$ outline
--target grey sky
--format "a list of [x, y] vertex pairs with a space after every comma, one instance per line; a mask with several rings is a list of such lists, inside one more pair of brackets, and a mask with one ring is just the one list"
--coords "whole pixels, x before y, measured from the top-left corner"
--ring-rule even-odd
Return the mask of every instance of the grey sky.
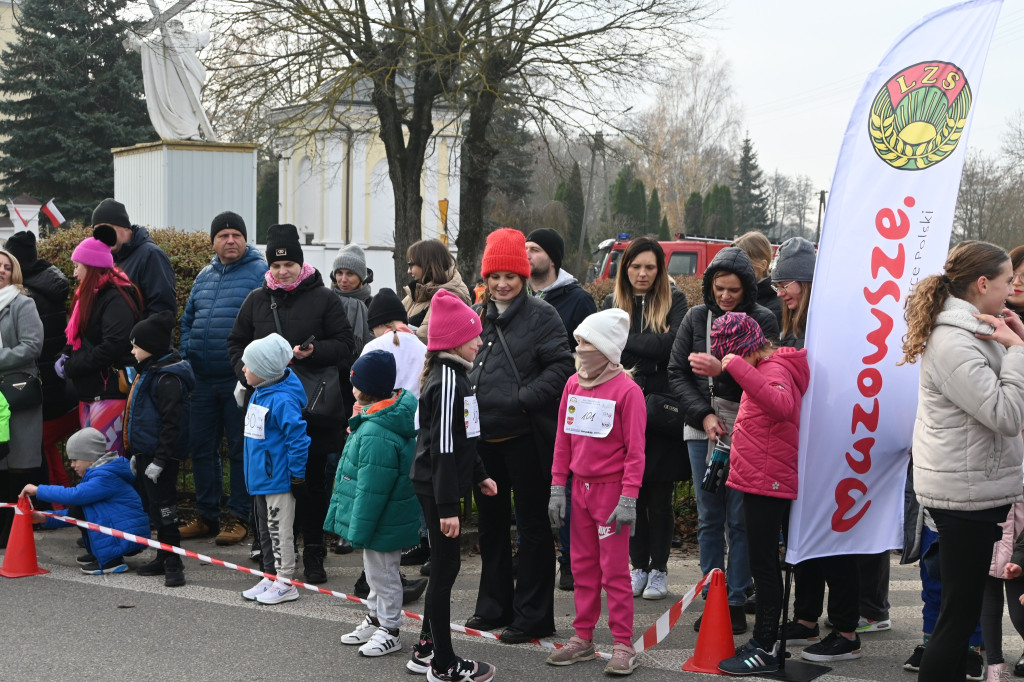
[[[857, 97], [866, 78], [898, 36], [922, 16], [954, 3], [941, 0], [861, 0], [842, 2], [830, 0], [726, 0], [712, 33], [713, 43], [731, 63], [733, 87], [744, 108], [743, 120], [767, 175], [777, 170], [788, 175], [808, 175], [819, 189], [828, 189], [838, 156], [841, 140]], [[976, 99], [969, 148], [998, 153], [1010, 117], [1024, 108], [1024, 91], [1021, 87], [1021, 69], [1024, 64], [1024, 0], [1005, 0], [998, 22], [980, 87], [972, 84]]]

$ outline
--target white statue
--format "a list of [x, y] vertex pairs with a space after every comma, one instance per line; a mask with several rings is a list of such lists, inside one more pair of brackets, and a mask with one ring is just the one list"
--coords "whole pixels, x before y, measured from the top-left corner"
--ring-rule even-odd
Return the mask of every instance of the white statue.
[[156, 30], [148, 38], [131, 32], [124, 42], [125, 47], [141, 53], [147, 109], [153, 126], [162, 139], [217, 141], [217, 138], [201, 105], [200, 92], [206, 77], [206, 70], [199, 60], [196, 53], [210, 42], [210, 32], [191, 33], [185, 30], [181, 22], [177, 20], [164, 21], [154, 8]]

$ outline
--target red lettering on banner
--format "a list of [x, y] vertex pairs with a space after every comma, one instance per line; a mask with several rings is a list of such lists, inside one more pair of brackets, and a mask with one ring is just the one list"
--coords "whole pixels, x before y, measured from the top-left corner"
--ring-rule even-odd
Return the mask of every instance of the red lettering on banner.
[[[852, 408], [851, 435], [857, 435], [858, 429], [872, 434], [877, 430], [881, 411], [879, 397], [883, 384], [883, 376], [880, 370], [870, 366], [881, 362], [889, 353], [888, 339], [894, 328], [893, 317], [877, 307], [887, 297], [891, 296], [894, 302], [899, 302], [901, 286], [894, 280], [902, 278], [906, 267], [906, 252], [901, 241], [910, 233], [910, 219], [903, 209], [882, 208], [875, 214], [874, 227], [882, 239], [897, 242], [895, 256], [889, 256], [881, 245], [873, 246], [870, 259], [871, 278], [877, 280], [883, 271], [889, 276], [874, 289], [865, 285], [863, 289], [864, 300], [871, 306], [870, 311], [879, 325], [866, 333], [865, 339], [875, 350], [862, 358], [863, 367], [856, 380], [858, 394], [870, 402], [868, 407], [856, 402]], [[862, 436], [855, 441], [852, 449], [861, 455], [859, 458], [849, 451], [845, 455], [847, 466], [854, 475], [841, 479], [834, 491], [836, 507], [831, 519], [832, 531], [845, 532], [853, 529], [865, 515], [871, 504], [868, 484], [856, 476], [868, 476], [872, 466], [871, 450], [877, 440], [872, 436]], [[932, 82], [942, 74], [930, 65], [925, 69], [920, 68], [914, 75]], [[913, 196], [903, 198], [903, 205], [909, 209], [917, 203]], [[863, 500], [863, 504], [857, 513], [850, 514], [858, 502]], [[916, 83], [906, 88], [915, 87]]]

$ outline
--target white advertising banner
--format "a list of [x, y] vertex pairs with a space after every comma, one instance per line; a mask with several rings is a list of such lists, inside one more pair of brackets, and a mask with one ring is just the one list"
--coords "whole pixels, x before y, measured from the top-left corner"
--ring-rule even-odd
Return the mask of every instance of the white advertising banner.
[[918, 365], [898, 365], [906, 326], [902, 311], [906, 297], [920, 278], [941, 271], [947, 253], [967, 139], [989, 46], [1002, 0], [975, 0], [937, 11], [903, 33], [865, 82], [845, 133], [834, 178], [817, 257], [806, 339], [812, 379], [802, 405], [799, 459], [800, 489], [791, 513], [787, 562], [795, 563], [810, 558], [841, 554], [876, 553], [901, 546], [905, 480], [916, 410], [918, 383]]

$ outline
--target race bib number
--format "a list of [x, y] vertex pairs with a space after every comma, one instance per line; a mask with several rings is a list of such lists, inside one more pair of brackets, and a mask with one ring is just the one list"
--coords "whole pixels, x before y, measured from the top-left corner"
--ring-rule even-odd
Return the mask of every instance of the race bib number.
[[467, 438], [479, 437], [480, 433], [480, 421], [478, 404], [475, 396], [469, 396], [464, 398], [464, 415], [466, 432]]
[[265, 423], [268, 412], [268, 408], [252, 403], [250, 403], [245, 416], [244, 425], [244, 436], [250, 438], [261, 440], [265, 440]]
[[563, 425], [565, 433], [600, 438], [606, 437], [612, 429], [614, 422], [615, 401], [574, 395], [570, 395], [567, 401], [565, 420]]

